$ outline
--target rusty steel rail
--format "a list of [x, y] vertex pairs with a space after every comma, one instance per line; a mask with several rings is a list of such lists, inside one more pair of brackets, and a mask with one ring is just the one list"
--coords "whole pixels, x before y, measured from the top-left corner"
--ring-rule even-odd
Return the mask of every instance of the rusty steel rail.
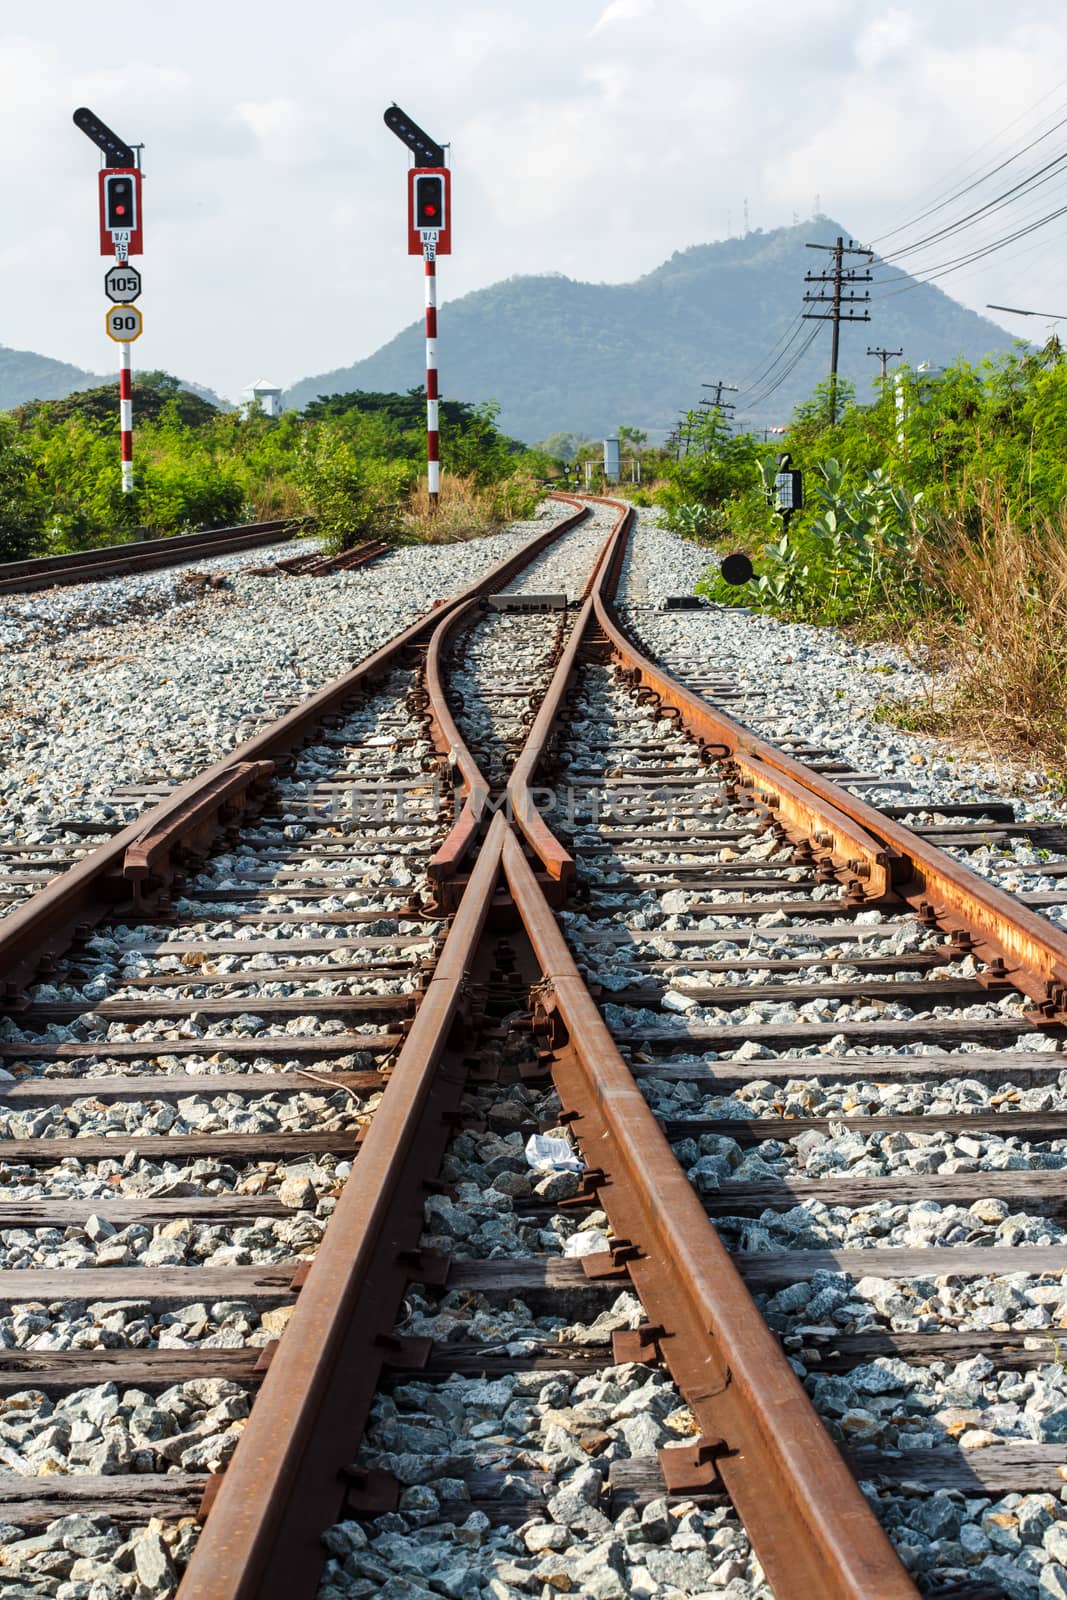
[[[582, 1259], [589, 1277], [631, 1278], [650, 1322], [619, 1344], [618, 1360], [660, 1354], [702, 1429], [693, 1445], [660, 1454], [668, 1489], [685, 1494], [716, 1486], [730, 1494], [780, 1600], [915, 1600], [916, 1591], [743, 1283], [629, 1071], [574, 963], [517, 833], [497, 813], [484, 839], [439, 960], [311, 1267], [232, 1461], [205, 1498], [206, 1524], [178, 1594], [186, 1600], [310, 1600], [324, 1557], [319, 1534], [339, 1516], [375, 1515], [389, 1509], [395, 1488], [350, 1465], [384, 1365], [418, 1367], [429, 1355], [427, 1340], [397, 1340], [392, 1332], [402, 1294], [411, 1281], [435, 1282], [438, 1263], [418, 1252], [426, 1179], [436, 1172], [464, 1086], [479, 1019], [479, 984], [488, 960], [486, 931], [503, 876], [542, 979], [534, 989], [535, 1028], [553, 1055], [553, 1077], [586, 1162], [584, 1196], [605, 1208], [615, 1233], [610, 1252]], [[528, 791], [583, 643], [608, 644], [631, 672], [652, 666], [615, 627], [603, 595], [617, 574], [630, 519], [621, 516], [598, 561], [595, 581], [526, 744], [511, 798], [541, 861]], [[472, 598], [470, 590], [399, 637], [209, 772], [231, 804], [242, 797], [238, 765], [273, 760], [344, 703], [356, 683], [430, 635], [440, 642]], [[847, 848], [873, 869], [879, 852], [892, 873], [893, 847], [831, 802], [827, 816], [806, 771], [777, 772], [746, 748], [739, 762], [748, 782], [752, 768], [797, 830], [814, 810], [840, 858]], [[102, 850], [114, 869], [129, 866], [166, 876], [170, 833], [158, 807]], [[194, 783], [167, 799], [173, 814], [202, 829], [210, 813]], [[572, 518], [487, 576], [473, 593], [502, 582], [571, 524]], [[436, 738], [459, 749], [445, 717], [440, 677], [426, 670]], [[484, 781], [468, 751], [468, 799]], [[690, 695], [679, 714], [704, 707]], [[679, 689], [667, 679], [662, 699]]]
[[597, 618], [617, 660], [633, 684], [641, 684], [664, 705], [674, 709], [690, 732], [727, 753], [750, 791], [776, 812], [777, 819], [794, 825], [854, 877], [853, 889], [869, 898], [898, 897], [944, 930], [965, 934], [968, 946], [994, 967], [997, 981], [1006, 976], [1041, 1007], [1043, 1020], [1067, 1021], [1067, 933], [949, 856], [945, 851], [759, 736], [688, 689], [647, 656], [622, 627], [612, 608], [625, 548], [621, 537], [593, 594]]
[[311, 518], [288, 518], [150, 540], [136, 541], [49, 557], [35, 557], [0, 564], [0, 595], [29, 593], [175, 565], [199, 557], [204, 559], [279, 542], [308, 530]]
[[426, 662], [427, 713], [435, 746], [461, 778], [463, 802], [460, 814], [429, 863], [428, 874], [442, 894], [446, 893], [444, 886], [453, 880], [479, 833], [490, 790], [458, 728], [447, 700], [441, 658], [444, 643], [454, 628], [471, 619], [479, 603], [472, 599], [452, 612], [439, 623], [430, 640]]
[[[317, 1534], [332, 1515], [373, 1515], [389, 1507], [384, 1486], [344, 1469], [384, 1361], [417, 1365], [427, 1352], [390, 1339], [392, 1313], [407, 1280], [432, 1281], [432, 1263], [411, 1253], [420, 1226], [421, 1180], [444, 1147], [441, 1107], [458, 1102], [470, 1037], [461, 1002], [484, 955], [483, 937], [501, 869], [542, 977], [534, 992], [536, 1032], [554, 1056], [553, 1077], [587, 1164], [583, 1196], [603, 1206], [613, 1226], [612, 1249], [582, 1262], [590, 1277], [632, 1278], [650, 1323], [618, 1340], [617, 1360], [662, 1356], [702, 1429], [693, 1445], [660, 1454], [668, 1489], [685, 1494], [720, 1487], [733, 1499], [779, 1600], [915, 1600], [915, 1588], [762, 1318], [637, 1086], [573, 961], [517, 833], [497, 814], [483, 843], [439, 964], [358, 1159], [272, 1363], [247, 1430], [224, 1477], [180, 1593], [180, 1600], [293, 1600], [308, 1593], [308, 1574], [322, 1563]], [[621, 516], [605, 558], [509, 788], [527, 839], [547, 868], [529, 794], [538, 756], [550, 747], [553, 725], [582, 642], [606, 643], [634, 680], [668, 703], [712, 753], [733, 759], [745, 784], [793, 831], [816, 841], [871, 894], [910, 889], [915, 840], [849, 796], [705, 705], [654, 666], [618, 628], [609, 606], [629, 524]], [[437, 738], [459, 753], [458, 729], [444, 716], [439, 672], [430, 689]], [[467, 751], [461, 769], [470, 796], [486, 785]], [[440, 650], [452, 613], [435, 630]]]
[[[59, 956], [107, 907], [133, 898], [135, 879], [139, 904], [152, 893], [165, 888], [179, 866], [182, 847], [201, 842], [227, 808], [241, 809], [262, 787], [267, 763], [279, 763], [304, 744], [324, 722], [339, 715], [355, 691], [388, 669], [410, 649], [422, 646], [442, 617], [471, 599], [500, 587], [557, 538], [563, 537], [576, 523], [572, 516], [546, 530], [453, 598], [429, 612], [300, 705], [268, 725], [157, 804], [49, 883], [0, 922], [0, 981], [16, 986], [32, 981], [42, 958]], [[143, 873], [138, 855], [149, 839], [152, 845], [151, 873]]]
[[[552, 1076], [586, 1165], [583, 1195], [607, 1212], [615, 1237], [611, 1255], [582, 1258], [588, 1274], [629, 1276], [649, 1318], [642, 1347], [617, 1353], [620, 1361], [660, 1353], [701, 1427], [701, 1436], [690, 1449], [660, 1452], [667, 1488], [683, 1494], [718, 1486], [730, 1495], [779, 1600], [915, 1600], [915, 1588], [748, 1291], [622, 1057], [563, 939], [543, 890], [515, 834], [510, 831], [502, 847], [505, 877], [543, 978], [535, 994], [535, 1023], [554, 1056]], [[634, 517], [622, 506], [609, 548], [508, 785], [514, 819], [545, 871], [565, 886], [575, 865], [536, 810], [532, 786], [538, 764], [552, 743], [556, 722], [582, 646], [590, 643], [595, 623], [602, 625], [600, 589], [617, 572]], [[794, 780], [778, 776], [766, 793], [773, 800], [788, 792], [794, 826], [817, 814], [824, 831], [829, 824]], [[834, 821], [855, 847], [859, 832], [835, 812]], [[876, 854], [874, 838], [862, 842]]]
[[[449, 637], [458, 629], [475, 618], [479, 601], [474, 598], [454, 609], [441, 621], [431, 637], [426, 660], [426, 689], [429, 702], [427, 708], [435, 747], [459, 773], [462, 781], [463, 805], [454, 825], [430, 862], [428, 875], [439, 885], [443, 900], [448, 904], [455, 897], [445, 886], [453, 881], [479, 835], [490, 799], [490, 787], [480, 771], [459, 729], [448, 703], [442, 664], [442, 652]], [[565, 532], [577, 526], [590, 515], [583, 503], [568, 495], [558, 495], [558, 499], [575, 505], [577, 511], [564, 525]], [[599, 552], [586, 586], [588, 591], [610, 548], [614, 529]], [[582, 620], [574, 632], [581, 633]], [[511, 798], [510, 782], [507, 795]]]
[[[645, 697], [663, 703], [669, 678], [645, 659], [615, 625], [605, 602], [605, 592], [613, 592], [634, 520], [632, 508], [604, 498], [592, 496], [620, 513], [589, 584], [588, 598], [558, 672], [543, 701], [527, 745], [515, 766], [507, 789], [513, 815], [551, 881], [561, 885], [560, 896], [574, 876], [574, 861], [544, 822], [537, 809], [532, 788], [534, 773], [553, 737], [554, 726], [579, 653], [599, 629], [633, 683], [650, 683]], [[808, 770], [793, 762], [794, 771], [771, 771], [748, 759], [720, 737], [714, 713], [695, 696], [686, 693], [686, 706], [677, 708], [708, 763], [730, 754], [756, 799], [774, 812], [784, 829], [796, 842], [814, 837], [838, 867], [854, 874], [854, 891], [875, 900], [889, 893], [894, 854], [872, 833], [827, 800], [813, 800], [803, 781]], [[656, 682], [646, 677], [646, 667]]]
[[632, 523], [633, 510], [601, 497], [588, 497], [617, 510], [616, 521], [598, 555], [584, 590], [583, 607], [536, 716], [525, 745], [515, 763], [507, 787], [510, 816], [541, 862], [547, 877], [546, 892], [553, 904], [562, 904], [576, 871], [573, 858], [547, 827], [537, 807], [532, 782], [537, 768], [550, 746], [563, 700], [575, 673], [579, 651], [587, 639], [593, 618], [593, 596], [614, 553]]
[[720, 1487], [730, 1494], [778, 1600], [916, 1600], [913, 1585], [732, 1262], [620, 1053], [570, 954], [514, 834], [504, 840], [503, 863], [507, 882], [544, 976], [537, 997], [537, 1019], [555, 1057], [553, 1078], [586, 1162], [584, 1194], [607, 1212], [614, 1234], [612, 1253], [582, 1258], [588, 1275], [629, 1276], [650, 1320], [645, 1332], [645, 1356], [658, 1349], [701, 1428], [701, 1437], [688, 1449], [659, 1452], [668, 1489], [683, 1494]]
[[369, 540], [333, 555], [315, 553], [282, 559], [265, 568], [251, 569], [259, 573], [281, 572], [291, 576], [312, 577], [328, 576], [367, 565], [389, 551], [391, 547], [385, 540]]
[[428, 1357], [430, 1341], [397, 1341], [391, 1334], [403, 1294], [410, 1281], [431, 1280], [432, 1266], [416, 1249], [423, 1224], [424, 1178], [436, 1172], [451, 1130], [447, 1117], [457, 1109], [466, 1077], [462, 1008], [496, 887], [507, 824], [495, 816], [438, 962], [359, 1152], [353, 1179], [346, 1184], [280, 1341], [233, 1459], [220, 1479], [198, 1544], [178, 1590], [179, 1600], [297, 1600], [313, 1594], [325, 1555], [319, 1538], [324, 1528], [344, 1515], [389, 1510], [388, 1500], [375, 1504], [375, 1480], [347, 1471], [385, 1363], [418, 1365]]

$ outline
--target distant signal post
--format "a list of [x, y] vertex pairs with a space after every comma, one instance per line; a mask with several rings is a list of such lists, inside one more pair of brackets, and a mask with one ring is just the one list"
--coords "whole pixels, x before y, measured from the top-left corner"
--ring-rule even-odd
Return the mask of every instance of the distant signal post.
[[141, 273], [129, 263], [130, 256], [143, 254], [142, 183], [138, 151], [126, 143], [84, 106], [73, 113], [74, 124], [101, 150], [104, 163], [98, 179], [100, 255], [114, 258], [115, 263], [105, 275], [105, 294], [112, 303], [106, 316], [106, 332], [119, 346], [120, 449], [122, 493], [132, 495], [134, 488], [132, 445], [132, 371], [131, 344], [143, 332], [143, 318], [133, 302], [139, 298], [142, 288]]
[[437, 346], [436, 256], [451, 254], [451, 210], [450, 171], [445, 165], [445, 148], [435, 142], [395, 104], [383, 114], [387, 126], [413, 153], [415, 164], [408, 172], [408, 254], [423, 257], [425, 284], [427, 440], [427, 478], [431, 512], [437, 510], [440, 487], [439, 416], [439, 392]]

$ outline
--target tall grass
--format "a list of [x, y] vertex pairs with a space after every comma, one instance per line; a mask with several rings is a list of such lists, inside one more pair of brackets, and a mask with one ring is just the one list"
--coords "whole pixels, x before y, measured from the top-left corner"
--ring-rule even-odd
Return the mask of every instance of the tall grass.
[[473, 477], [442, 473], [438, 506], [432, 510], [426, 481], [421, 479], [401, 513], [404, 537], [414, 542], [449, 543], [473, 539], [496, 531], [510, 522], [530, 517], [543, 493], [532, 478], [520, 474], [480, 487]]
[[968, 738], [1024, 756], [1037, 757], [1060, 775], [1067, 774], [1067, 509], [1055, 520], [1028, 522], [1013, 514], [1003, 493], [988, 487], [980, 493], [977, 513], [959, 510], [944, 518], [919, 542], [918, 559], [930, 590], [931, 607], [923, 631], [948, 670], [951, 684], [942, 704], [954, 727]]

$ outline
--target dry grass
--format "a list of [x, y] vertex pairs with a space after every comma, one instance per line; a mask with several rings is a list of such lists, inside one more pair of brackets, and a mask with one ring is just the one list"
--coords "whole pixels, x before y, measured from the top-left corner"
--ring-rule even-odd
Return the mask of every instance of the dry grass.
[[425, 481], [421, 479], [401, 517], [405, 538], [415, 541], [430, 543], [451, 543], [477, 538], [496, 531], [510, 522], [528, 517], [539, 496], [536, 486], [527, 478], [519, 476], [480, 489], [471, 478], [442, 473], [438, 507], [432, 511]]
[[1035, 526], [1016, 520], [1002, 495], [989, 491], [980, 507], [977, 532], [974, 518], [958, 514], [944, 519], [919, 550], [930, 588], [949, 604], [950, 617], [929, 622], [924, 630], [929, 644], [951, 674], [952, 688], [939, 709], [953, 731], [992, 750], [1043, 761], [1058, 776], [1067, 773], [1067, 516]]
[[297, 518], [307, 514], [302, 496], [295, 485], [283, 478], [269, 478], [252, 494], [250, 502], [254, 510], [253, 521], [271, 521], [286, 518]]

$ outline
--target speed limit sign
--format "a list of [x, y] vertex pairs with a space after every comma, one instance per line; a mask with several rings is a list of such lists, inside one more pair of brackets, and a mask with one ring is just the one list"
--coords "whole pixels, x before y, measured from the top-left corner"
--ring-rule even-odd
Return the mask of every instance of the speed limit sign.
[[125, 305], [137, 300], [142, 292], [142, 281], [140, 271], [127, 263], [111, 266], [105, 276], [105, 293], [112, 302]]
[[140, 337], [143, 330], [143, 321], [141, 312], [133, 305], [123, 304], [111, 308], [106, 315], [106, 330], [110, 338], [118, 342], [133, 341]]

